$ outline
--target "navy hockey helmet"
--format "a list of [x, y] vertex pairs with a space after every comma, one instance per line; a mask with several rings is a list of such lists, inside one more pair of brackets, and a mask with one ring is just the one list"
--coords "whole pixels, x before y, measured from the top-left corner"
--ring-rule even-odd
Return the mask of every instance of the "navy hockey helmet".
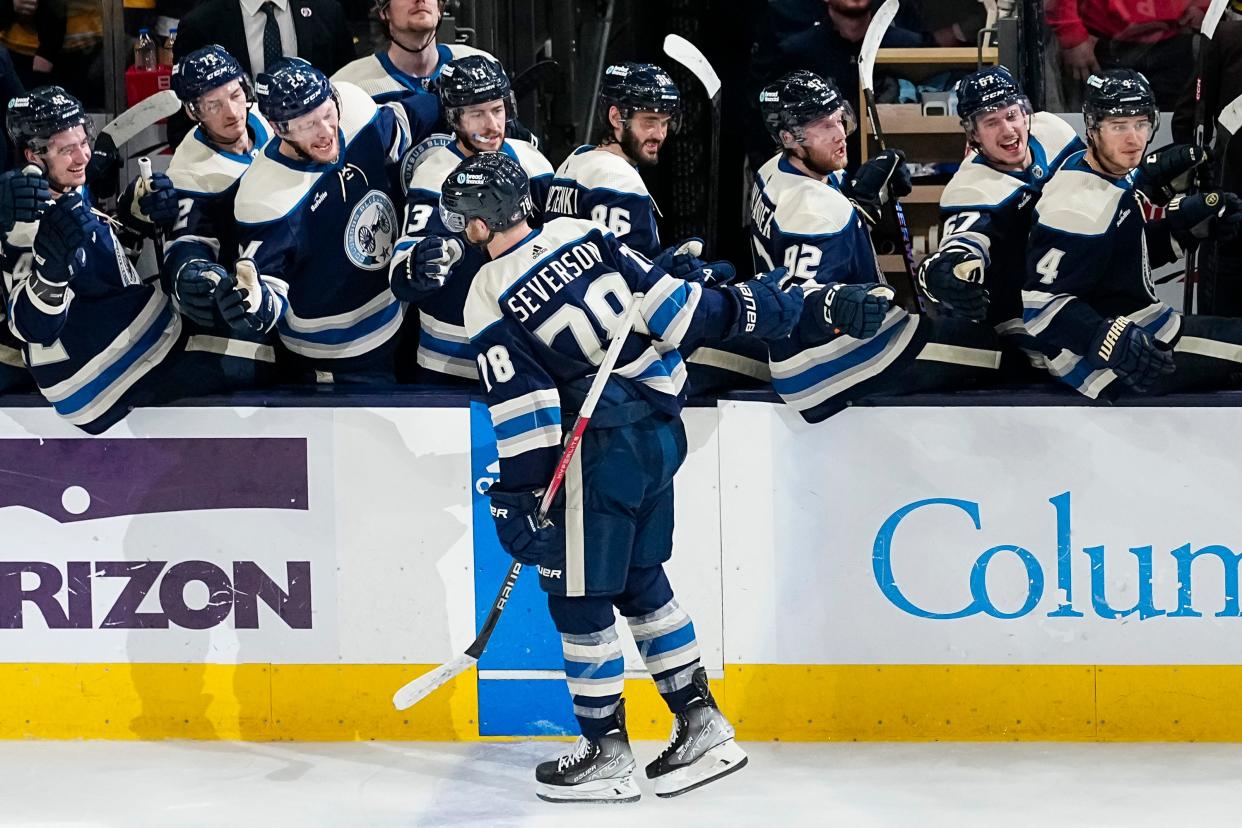
[[1019, 103], [1028, 115], [1032, 110], [1029, 100], [1006, 67], [997, 65], [985, 67], [961, 79], [956, 88], [958, 112], [965, 130], [972, 129], [978, 116], [1004, 109]]
[[681, 97], [680, 90], [666, 71], [657, 65], [644, 63], [625, 62], [608, 66], [601, 79], [599, 103], [601, 115], [600, 119], [607, 131], [612, 132], [608, 116], [610, 107], [616, 106], [623, 122], [639, 112], [649, 112], [670, 115], [669, 130], [674, 133], [680, 129], [682, 116]]
[[248, 100], [254, 101], [254, 91], [248, 76], [238, 61], [221, 46], [213, 44], [201, 48], [185, 56], [174, 65], [170, 80], [172, 90], [183, 103], [193, 108], [201, 96], [235, 80], [240, 80]]
[[1105, 118], [1144, 116], [1151, 122], [1153, 135], [1159, 125], [1159, 112], [1154, 94], [1149, 82], [1140, 72], [1130, 69], [1111, 69], [1092, 74], [1087, 81], [1082, 108], [1087, 132], [1095, 130]]
[[326, 75], [303, 59], [287, 57], [281, 59], [266, 72], [259, 74], [255, 86], [260, 112], [280, 132], [286, 132], [288, 122], [313, 111], [329, 99], [337, 100], [335, 91]]
[[483, 55], [470, 55], [450, 61], [444, 65], [438, 78], [438, 92], [446, 118], [451, 124], [455, 121], [463, 107], [500, 100], [505, 101], [507, 118], [512, 118], [516, 110], [509, 79], [498, 61]]
[[442, 185], [439, 207], [441, 218], [446, 227], [454, 232], [464, 232], [470, 219], [481, 218], [492, 232], [507, 230], [534, 212], [527, 174], [519, 164], [507, 154], [500, 152], [483, 152], [466, 158], [448, 175]]
[[9, 135], [18, 150], [29, 148], [36, 153], [43, 153], [47, 147], [48, 140], [54, 135], [77, 126], [84, 126], [88, 137], [93, 138], [93, 126], [81, 103], [60, 86], [50, 85], [36, 88], [26, 95], [14, 98], [8, 104], [6, 127]]
[[813, 72], [798, 69], [782, 77], [762, 90], [759, 97], [760, 110], [768, 132], [778, 144], [783, 144], [781, 133], [788, 131], [798, 143], [803, 140], [803, 128], [813, 122], [841, 111], [846, 134], [852, 133], [857, 125], [857, 119], [851, 106], [834, 85]]

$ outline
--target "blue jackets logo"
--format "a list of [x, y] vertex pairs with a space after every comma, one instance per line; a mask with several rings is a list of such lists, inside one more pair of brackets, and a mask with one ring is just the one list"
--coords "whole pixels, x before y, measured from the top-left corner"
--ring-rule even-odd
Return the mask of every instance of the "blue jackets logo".
[[354, 207], [345, 230], [344, 243], [348, 258], [358, 267], [367, 270], [378, 270], [387, 266], [391, 258], [397, 231], [397, 218], [394, 206], [388, 196], [380, 190], [370, 190]]

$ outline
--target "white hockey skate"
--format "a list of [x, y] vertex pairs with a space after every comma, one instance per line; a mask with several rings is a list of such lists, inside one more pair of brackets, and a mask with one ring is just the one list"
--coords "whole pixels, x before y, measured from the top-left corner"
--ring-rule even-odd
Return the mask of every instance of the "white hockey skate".
[[739, 770], [747, 764], [748, 757], [735, 740], [733, 727], [718, 709], [709, 689], [705, 669], [699, 668], [692, 679], [699, 695], [685, 711], [675, 717], [669, 744], [656, 760], [646, 766], [646, 776], [654, 782], [657, 797], [667, 798], [680, 795]]
[[536, 793], [540, 799], [555, 803], [584, 802], [606, 804], [637, 802], [642, 794], [633, 777], [636, 763], [630, 747], [624, 721], [624, 700], [616, 711], [617, 726], [595, 742], [581, 736], [571, 751], [557, 759], [541, 763], [536, 769], [537, 788]]

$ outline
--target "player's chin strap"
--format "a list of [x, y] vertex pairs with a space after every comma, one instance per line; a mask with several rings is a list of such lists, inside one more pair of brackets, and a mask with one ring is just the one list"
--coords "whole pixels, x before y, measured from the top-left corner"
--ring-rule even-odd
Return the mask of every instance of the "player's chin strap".
[[443, 19], [443, 11], [441, 11], [436, 24], [421, 46], [417, 48], [411, 48], [400, 42], [395, 35], [389, 22], [388, 33], [391, 42], [399, 48], [408, 53], [413, 54], [420, 54], [428, 48], [436, 43], [439, 28]]

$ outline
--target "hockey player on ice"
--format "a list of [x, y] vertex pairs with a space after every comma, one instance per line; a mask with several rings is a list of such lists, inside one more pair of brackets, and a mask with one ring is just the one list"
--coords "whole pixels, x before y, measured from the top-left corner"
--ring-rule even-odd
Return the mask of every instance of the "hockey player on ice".
[[[680, 130], [682, 109], [680, 89], [663, 69], [656, 65], [626, 62], [609, 66], [601, 79], [598, 107], [599, 136], [597, 144], [580, 146], [569, 155], [557, 170], [547, 201], [548, 215], [590, 219], [605, 225], [628, 246], [678, 278], [724, 285], [736, 277], [735, 267], [727, 261], [703, 262], [703, 240], [695, 238], [661, 249], [657, 221], [658, 209], [638, 169], [656, 166], [665, 141]], [[741, 340], [714, 347], [693, 348], [687, 360], [692, 393], [703, 393], [770, 381], [763, 343]]]
[[[638, 800], [640, 792], [632, 777], [636, 764], [626, 736], [623, 702], [623, 658], [613, 608], [625, 616], [657, 687], [676, 718], [670, 745], [646, 770], [660, 796], [673, 796], [741, 768], [746, 758], [711, 695], [689, 615], [678, 605], [662, 565], [672, 555], [673, 477], [687, 451], [680, 415], [686, 371], [676, 347], [688, 337], [711, 342], [743, 331], [764, 339], [785, 335], [799, 313], [802, 291], [780, 292], [781, 270], [738, 285], [713, 288], [676, 279], [627, 248], [604, 224], [560, 217], [535, 230], [527, 223], [534, 210], [523, 169], [506, 153], [485, 153], [467, 158], [446, 178], [440, 202], [446, 224], [491, 256], [475, 277], [466, 305], [466, 320], [497, 437], [501, 476], [488, 491], [499, 540], [514, 559], [538, 569], [553, 620], [562, 637], [567, 681], [582, 736], [568, 754], [537, 766], [538, 796], [551, 802]], [[536, 519], [540, 497], [557, 464], [564, 420], [579, 408], [613, 331], [633, 301], [641, 301], [641, 320], [631, 332], [569, 469], [547, 524]]]
[[957, 87], [958, 111], [971, 150], [942, 193], [940, 207], [944, 224], [939, 249], [922, 261], [918, 271], [919, 287], [935, 314], [987, 322], [1010, 348], [1018, 348], [1042, 369], [1042, 358], [1035, 343], [1027, 336], [1022, 323], [1021, 287], [1024, 280], [1026, 246], [1035, 206], [1044, 185], [1066, 158], [1086, 147], [1072, 127], [1056, 115], [1046, 112], [1033, 113], [1028, 99], [1006, 67], [990, 65], [960, 80]]
[[[236, 264], [240, 282], [246, 272], [258, 286], [258, 301], [251, 290], [247, 308], [255, 328], [266, 331], [276, 324], [282, 344], [293, 354], [296, 369], [304, 379], [322, 383], [390, 383], [394, 381], [393, 351], [407, 306], [389, 290], [388, 267], [400, 229], [394, 202], [393, 172], [412, 143], [425, 137], [440, 117], [436, 97], [416, 94], [394, 103], [378, 105], [352, 83], [332, 84], [323, 73], [298, 58], [286, 58], [256, 81], [259, 109], [276, 133], [241, 179], [235, 204], [242, 252]], [[270, 293], [287, 295], [276, 303], [267, 301]]]
[[868, 233], [888, 199], [910, 192], [910, 179], [900, 152], [885, 151], [860, 166], [851, 180], [843, 175], [847, 161], [846, 138], [857, 126], [853, 110], [836, 88], [813, 73], [796, 70], [762, 90], [759, 105], [769, 132], [781, 150], [756, 173], [750, 227], [756, 260], [764, 266], [780, 261], [788, 269], [787, 284], [804, 286], [807, 296], [802, 318], [788, 338], [769, 343], [773, 388], [809, 422], [821, 422], [858, 397], [960, 387], [994, 378], [1000, 359], [996, 337], [992, 330], [963, 319], [917, 317], [892, 304], [894, 294], [880, 271]]
[[[165, 252], [164, 277], [177, 307], [193, 331], [227, 333], [265, 343], [264, 352], [273, 359], [275, 334], [270, 330], [251, 330], [251, 325], [260, 317], [274, 318], [273, 313], [259, 314], [248, 313], [249, 291], [238, 287], [233, 272], [239, 248], [235, 209], [235, 200], [240, 179], [271, 136], [270, 125], [253, 109], [254, 93], [250, 80], [236, 59], [221, 47], [211, 44], [185, 56], [173, 68], [170, 85], [185, 107], [186, 114], [196, 125], [176, 149], [167, 172], [177, 190], [178, 216], [169, 232]], [[264, 301], [275, 303], [276, 294], [269, 291]]]
[[[32, 188], [39, 194], [12, 215], [14, 223], [3, 240], [5, 279], [9, 289], [10, 330], [24, 343], [24, 357], [42, 393], [61, 416], [89, 433], [100, 433], [124, 417], [132, 406], [161, 404], [181, 397], [252, 385], [256, 379], [256, 352], [213, 337], [211, 343], [187, 332], [156, 276], [144, 278], [136, 271], [121, 240], [133, 234], [93, 207], [85, 186], [87, 165], [91, 157], [91, 122], [80, 103], [58, 86], [41, 87], [9, 103], [7, 126], [15, 145], [36, 170], [3, 180], [4, 188]], [[121, 219], [139, 219], [144, 226], [169, 226], [177, 216], [176, 193], [167, 177], [157, 175], [131, 186], [122, 198]]]
[[476, 354], [469, 342], [463, 319], [464, 307], [474, 276], [486, 259], [482, 250], [468, 245], [442, 223], [438, 208], [442, 182], [461, 160], [480, 152], [500, 151], [515, 159], [528, 175], [534, 203], [542, 205], [552, 178], [552, 166], [534, 146], [523, 140], [506, 138], [506, 127], [516, 113], [508, 79], [498, 61], [476, 54], [446, 64], [437, 86], [444, 114], [454, 133], [419, 157], [407, 185], [404, 228], [390, 266], [392, 293], [418, 308], [420, 331], [417, 358], [419, 381], [445, 384], [478, 383]]
[[449, 61], [470, 55], [480, 55], [496, 60], [486, 52], [463, 44], [441, 44], [437, 42], [437, 35], [444, 13], [444, 0], [376, 0], [372, 11], [385, 28], [390, 42], [388, 48], [351, 62], [337, 71], [332, 78], [333, 82], [346, 82], [358, 86], [378, 103], [395, 101], [413, 94], [428, 92], [428, 83], [438, 77], [442, 69]]
[[1150, 268], [1179, 257], [1177, 244], [1210, 238], [1231, 238], [1242, 228], [1242, 199], [1223, 191], [1173, 195], [1165, 207], [1160, 202], [1178, 188], [1178, 181], [1160, 182], [1140, 166], [1158, 119], [1154, 95], [1144, 76], [1132, 70], [1116, 69], [1094, 75], [1088, 80], [1083, 105], [1089, 148], [1070, 157], [1043, 188], [1028, 246], [1023, 296], [1025, 327], [1049, 356], [1048, 371], [1090, 398], [1106, 399], [1135, 393], [1158, 394], [1176, 390], [1217, 388], [1230, 383], [1242, 370], [1242, 320], [1182, 315], [1156, 298]]

